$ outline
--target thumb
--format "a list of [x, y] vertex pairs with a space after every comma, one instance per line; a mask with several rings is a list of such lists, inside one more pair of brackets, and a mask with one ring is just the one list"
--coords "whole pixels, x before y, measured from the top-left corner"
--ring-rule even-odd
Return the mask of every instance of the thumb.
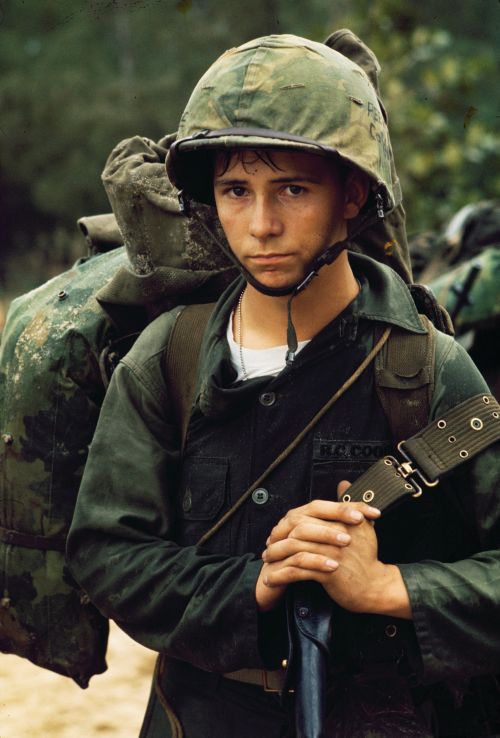
[[[366, 519], [373, 525], [375, 520], [380, 516], [380, 509], [372, 508], [364, 503], [362, 503], [363, 506], [362, 511]], [[337, 489], [337, 499], [342, 501], [342, 497], [352, 484], [348, 480], [343, 480], [339, 482]]]
[[345, 492], [346, 492], [351, 485], [350, 481], [345, 480], [341, 480], [343, 481], [340, 481], [337, 487], [337, 499], [340, 500]]

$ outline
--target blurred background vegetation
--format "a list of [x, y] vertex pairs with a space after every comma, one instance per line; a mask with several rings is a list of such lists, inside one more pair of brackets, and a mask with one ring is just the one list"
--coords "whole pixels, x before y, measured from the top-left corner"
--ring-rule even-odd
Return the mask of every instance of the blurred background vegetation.
[[137, 133], [156, 139], [173, 130], [191, 89], [206, 67], [227, 48], [267, 33], [294, 33], [321, 41], [336, 28], [349, 27], [374, 49], [382, 65], [381, 89], [388, 111], [398, 169], [403, 186], [410, 233], [439, 228], [461, 205], [481, 199], [497, 197], [500, 191], [500, 115], [498, 75], [500, 0], [455, 3], [450, 0], [297, 0], [97, 0], [0, 0], [0, 222], [0, 299], [5, 307], [11, 297], [27, 290], [70, 265], [85, 249], [74, 223], [80, 216], [110, 211], [99, 177], [107, 155], [119, 140]]

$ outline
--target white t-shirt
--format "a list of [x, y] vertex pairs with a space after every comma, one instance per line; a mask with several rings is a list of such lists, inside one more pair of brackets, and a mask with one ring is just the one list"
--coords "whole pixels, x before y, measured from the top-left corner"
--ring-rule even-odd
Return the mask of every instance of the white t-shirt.
[[[266, 349], [251, 349], [242, 347], [243, 360], [247, 376], [245, 377], [241, 363], [239, 344], [234, 340], [232, 327], [233, 323], [233, 313], [228, 321], [227, 330], [227, 338], [230, 350], [232, 364], [238, 375], [236, 381], [264, 376], [276, 376], [284, 369], [286, 361], [286, 356], [288, 349], [287, 345], [277, 346]], [[298, 342], [297, 353], [309, 343], [309, 340]]]

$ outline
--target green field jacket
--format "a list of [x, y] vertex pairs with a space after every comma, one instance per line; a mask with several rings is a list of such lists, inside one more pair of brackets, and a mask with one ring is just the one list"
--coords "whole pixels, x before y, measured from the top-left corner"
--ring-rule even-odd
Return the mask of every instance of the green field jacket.
[[[211, 672], [223, 673], [247, 667], [276, 667], [287, 650], [284, 615], [280, 610], [268, 617], [258, 616], [254, 592], [267, 535], [286, 511], [313, 498], [336, 499], [336, 485], [342, 478], [352, 481], [392, 447], [391, 432], [375, 391], [371, 365], [287, 460], [263, 483], [264, 492], [250, 500], [203, 548], [196, 545], [200, 536], [227, 510], [350, 375], [371, 348], [380, 325], [395, 325], [417, 333], [424, 331], [407, 288], [393, 271], [364, 256], [351, 254], [351, 264], [362, 288], [357, 298], [298, 354], [294, 363], [278, 375], [236, 384], [225, 335], [228, 321], [243, 286], [242, 280], [228, 288], [217, 304], [203, 343], [199, 384], [182, 464], [179, 460], [179, 437], [163, 372], [163, 353], [177, 310], [162, 315], [146, 328], [113, 375], [89, 454], [68, 543], [68, 561], [73, 574], [99, 609], [143, 645]], [[381, 560], [399, 565], [409, 594], [413, 615], [413, 623], [339, 611], [334, 652], [340, 663], [357, 665], [372, 657], [366, 643], [388, 644], [388, 653], [404, 653], [415, 681], [423, 685], [442, 681], [461, 683], [476, 675], [500, 673], [500, 462], [496, 447], [490, 447], [432, 490], [388, 513], [376, 524]], [[450, 337], [438, 333], [431, 418], [436, 418], [468, 397], [488, 390], [465, 351]], [[397, 625], [397, 638], [387, 638], [387, 622]]]

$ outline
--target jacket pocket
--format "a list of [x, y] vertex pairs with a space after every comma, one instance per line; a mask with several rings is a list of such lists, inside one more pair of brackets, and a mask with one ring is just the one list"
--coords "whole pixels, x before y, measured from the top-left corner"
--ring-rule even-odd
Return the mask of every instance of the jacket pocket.
[[337, 486], [340, 481], [345, 480], [352, 482], [369, 468], [370, 463], [364, 462], [357, 462], [340, 464], [332, 462], [321, 462], [315, 461], [312, 468], [310, 488], [310, 499], [322, 499], [326, 500], [337, 501]]
[[392, 452], [392, 447], [387, 440], [339, 439], [332, 436], [317, 434], [314, 439], [310, 492], [311, 499], [317, 498], [331, 500], [337, 500], [337, 485], [342, 479], [352, 482], [369, 468], [373, 464], [385, 455]]
[[181, 517], [190, 520], [212, 520], [219, 512], [224, 502], [228, 467], [228, 459], [209, 457], [198, 457], [191, 460], [183, 474], [184, 484], [182, 485], [183, 491], [181, 502]]
[[[185, 463], [183, 471], [177, 510], [178, 528], [178, 542], [184, 545], [195, 545], [199, 539], [211, 526], [220, 515], [226, 498], [226, 492], [229, 462], [226, 458], [212, 457], [193, 457]], [[216, 538], [219, 543], [228, 536], [219, 534]]]

